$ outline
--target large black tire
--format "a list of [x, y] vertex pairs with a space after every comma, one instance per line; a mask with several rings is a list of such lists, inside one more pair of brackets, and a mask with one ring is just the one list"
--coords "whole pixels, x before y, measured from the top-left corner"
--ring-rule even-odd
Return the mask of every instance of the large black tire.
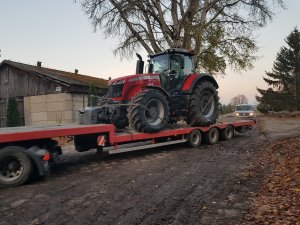
[[234, 134], [234, 127], [232, 125], [228, 125], [227, 127], [221, 130], [220, 134], [220, 138], [223, 140], [229, 140], [233, 138]]
[[32, 169], [32, 163], [29, 157], [25, 154], [26, 149], [16, 146], [8, 146], [0, 150], [0, 187], [5, 188], [18, 186], [26, 182], [31, 175]]
[[204, 81], [197, 84], [192, 93], [189, 105], [187, 121], [188, 124], [192, 126], [208, 126], [215, 123], [218, 117], [219, 113], [218, 107], [219, 103], [218, 91], [217, 93], [216, 88], [211, 82], [207, 81]]
[[212, 128], [208, 131], [205, 133], [204, 138], [205, 143], [210, 144], [212, 145], [217, 143], [219, 139], [219, 130], [215, 127]]
[[193, 130], [189, 135], [188, 133], [187, 139], [189, 146], [194, 148], [198, 148], [201, 144], [202, 138], [202, 134], [200, 130]]
[[158, 132], [165, 128], [168, 122], [169, 116], [169, 106], [167, 98], [163, 95], [160, 91], [152, 89], [146, 89], [142, 91], [132, 99], [131, 104], [128, 108], [128, 117], [130, 126], [139, 132], [149, 133], [153, 133]]

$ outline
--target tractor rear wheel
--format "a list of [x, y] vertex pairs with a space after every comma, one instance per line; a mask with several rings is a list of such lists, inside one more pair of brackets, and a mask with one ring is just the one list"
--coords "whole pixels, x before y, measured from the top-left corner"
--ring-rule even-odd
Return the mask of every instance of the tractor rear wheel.
[[128, 108], [128, 117], [130, 126], [139, 132], [151, 133], [158, 132], [166, 127], [168, 122], [169, 114], [169, 106], [168, 102], [166, 98], [160, 91], [152, 89], [146, 89], [142, 91], [132, 99], [131, 104]]
[[188, 112], [187, 123], [192, 126], [208, 126], [215, 123], [218, 117], [219, 112], [218, 109], [219, 100], [218, 93], [216, 90], [216, 88], [211, 82], [207, 81], [203, 81], [197, 85], [192, 93], [189, 106]]

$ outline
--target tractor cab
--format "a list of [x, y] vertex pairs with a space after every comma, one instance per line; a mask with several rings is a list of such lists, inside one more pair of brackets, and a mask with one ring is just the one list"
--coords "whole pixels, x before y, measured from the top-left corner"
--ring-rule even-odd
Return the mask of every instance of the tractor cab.
[[193, 54], [184, 49], [170, 49], [161, 53], [149, 55], [149, 60], [148, 73], [159, 74], [162, 88], [168, 91], [179, 90], [183, 84], [186, 77], [190, 74], [195, 73], [195, 69], [193, 61]]

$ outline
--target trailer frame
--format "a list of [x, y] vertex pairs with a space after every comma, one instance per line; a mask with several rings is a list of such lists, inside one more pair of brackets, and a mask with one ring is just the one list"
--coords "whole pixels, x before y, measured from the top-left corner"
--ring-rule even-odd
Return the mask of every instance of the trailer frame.
[[[62, 153], [61, 147], [58, 142], [53, 140], [53, 138], [69, 136], [74, 137], [75, 148], [80, 151], [79, 145], [88, 147], [80, 150], [85, 151], [94, 148], [104, 153], [113, 154], [138, 150], [158, 147], [187, 142], [191, 147], [197, 148], [204, 140], [209, 144], [215, 144], [221, 138], [225, 140], [232, 139], [234, 131], [242, 132], [253, 127], [255, 123], [253, 120], [244, 120], [231, 123], [217, 123], [213, 125], [205, 127], [175, 127], [161, 131], [157, 133], [140, 133], [129, 130], [118, 131], [113, 124], [79, 125], [45, 126], [30, 127], [0, 128], [0, 187], [11, 187], [20, 185], [27, 181], [32, 173], [34, 173], [41, 177], [48, 173], [53, 156]], [[13, 177], [15, 167], [20, 171], [19, 177]]]

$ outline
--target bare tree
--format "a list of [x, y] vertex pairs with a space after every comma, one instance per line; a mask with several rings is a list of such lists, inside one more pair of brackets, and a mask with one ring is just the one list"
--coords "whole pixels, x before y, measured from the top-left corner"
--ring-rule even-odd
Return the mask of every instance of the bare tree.
[[95, 29], [99, 28], [104, 30], [106, 37], [118, 37], [120, 41], [119, 45], [115, 48], [115, 53], [119, 53], [122, 57], [126, 57], [130, 56], [142, 46], [149, 53], [156, 53], [166, 49], [179, 47], [189, 49], [194, 49], [196, 56], [196, 63], [201, 65], [205, 70], [211, 73], [223, 73], [228, 65], [237, 70], [244, 70], [252, 67], [253, 60], [257, 57], [253, 56], [257, 50], [257, 45], [253, 36], [253, 31], [258, 28], [266, 25], [268, 21], [272, 19], [273, 15], [271, 8], [274, 4], [279, 7], [284, 7], [282, 0], [169, 0], [81, 0], [82, 7], [91, 20]]
[[234, 106], [242, 104], [248, 104], [248, 100], [246, 96], [242, 94], [241, 94], [239, 95], [238, 95], [232, 98], [230, 102], [230, 105]]

